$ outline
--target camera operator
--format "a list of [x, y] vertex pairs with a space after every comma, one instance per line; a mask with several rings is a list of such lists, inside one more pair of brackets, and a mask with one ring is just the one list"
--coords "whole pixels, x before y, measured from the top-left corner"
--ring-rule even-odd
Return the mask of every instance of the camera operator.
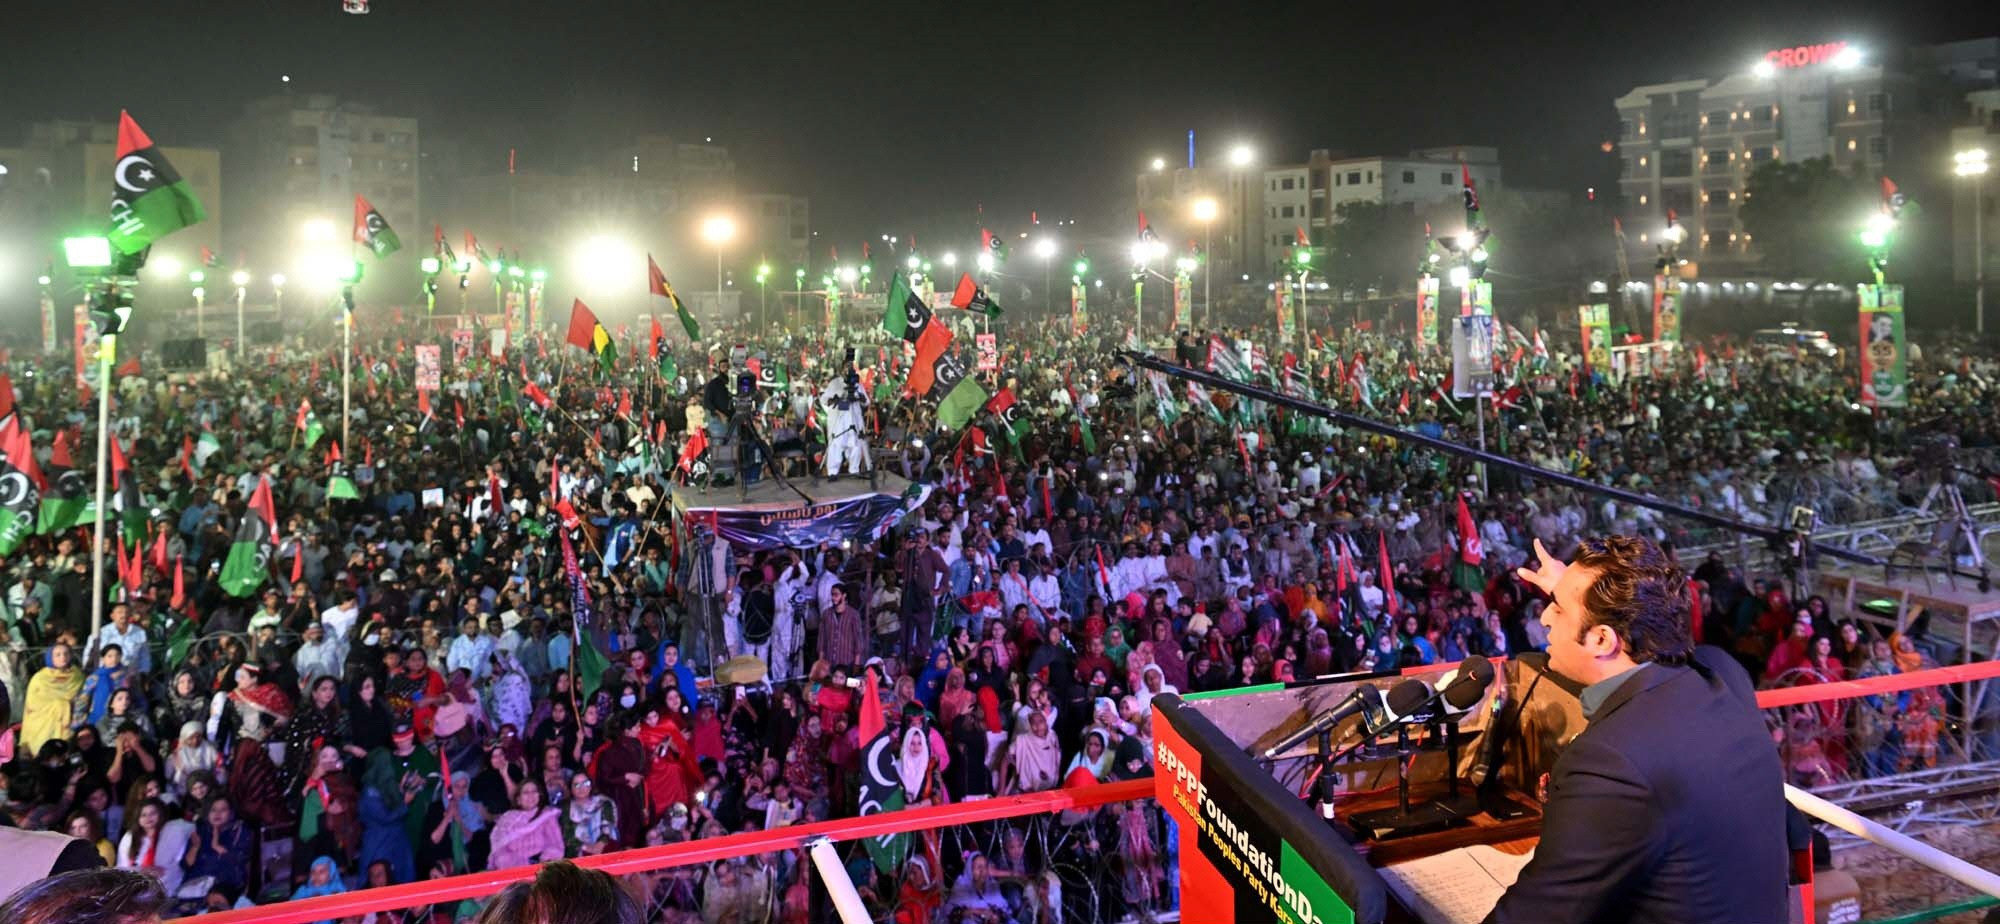
[[702, 405], [707, 412], [710, 439], [720, 440], [728, 436], [728, 422], [731, 418], [733, 408], [731, 363], [725, 355], [717, 360], [716, 373], [704, 387]]
[[829, 479], [837, 478], [844, 459], [849, 474], [861, 474], [865, 466], [872, 467], [866, 457], [866, 446], [863, 438], [864, 414], [869, 402], [868, 396], [860, 386], [859, 375], [850, 365], [844, 377], [829, 381], [820, 395], [821, 402], [827, 409], [829, 440], [824, 460], [825, 474]]

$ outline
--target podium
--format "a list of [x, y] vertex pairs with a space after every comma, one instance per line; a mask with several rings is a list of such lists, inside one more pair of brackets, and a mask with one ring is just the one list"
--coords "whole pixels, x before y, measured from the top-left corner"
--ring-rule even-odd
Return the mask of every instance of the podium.
[[[1153, 698], [1156, 795], [1175, 825], [1180, 859], [1182, 919], [1207, 924], [1343, 924], [1417, 920], [1395, 897], [1377, 868], [1480, 845], [1518, 854], [1532, 848], [1540, 829], [1538, 785], [1564, 744], [1585, 726], [1575, 686], [1550, 673], [1532, 656], [1503, 661], [1479, 706], [1460, 721], [1465, 742], [1458, 766], [1448, 767], [1440, 750], [1419, 750], [1410, 767], [1411, 805], [1444, 795], [1453, 774], [1461, 779], [1461, 792], [1473, 793], [1468, 777], [1480, 775], [1479, 810], [1441, 830], [1372, 841], [1345, 820], [1352, 816], [1397, 806], [1395, 757], [1366, 756], [1334, 766], [1339, 782], [1333, 820], [1323, 819], [1298, 785], [1320, 761], [1311, 745], [1268, 763], [1253, 757], [1346, 698], [1363, 681], [1385, 687], [1408, 675], [1433, 679], [1450, 664], [1394, 673], [1336, 675], [1311, 681]], [[1358, 716], [1336, 725], [1330, 738], [1337, 749], [1358, 739]]]

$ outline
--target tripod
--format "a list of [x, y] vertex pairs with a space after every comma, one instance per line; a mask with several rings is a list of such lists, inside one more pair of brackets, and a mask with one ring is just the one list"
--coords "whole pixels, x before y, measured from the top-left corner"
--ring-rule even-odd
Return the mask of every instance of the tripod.
[[1961, 491], [1952, 479], [1953, 473], [1948, 471], [1939, 474], [1928, 490], [1917, 510], [1919, 516], [1931, 516], [1933, 503], [1942, 499], [1947, 508], [1938, 514], [1944, 522], [1951, 525], [1947, 541], [1942, 543], [1939, 552], [1949, 557], [1947, 574], [1958, 574], [1958, 551], [1961, 541], [1967, 550], [1972, 568], [1976, 569], [1982, 592], [1991, 585], [1987, 566], [1979, 540], [1977, 526], [1968, 509]]

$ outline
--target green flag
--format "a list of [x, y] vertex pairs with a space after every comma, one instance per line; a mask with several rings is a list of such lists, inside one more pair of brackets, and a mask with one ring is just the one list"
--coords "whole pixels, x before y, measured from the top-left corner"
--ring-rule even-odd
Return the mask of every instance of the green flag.
[[147, 511], [139, 491], [138, 482], [120, 445], [115, 437], [110, 440], [109, 450], [111, 469], [110, 473], [113, 486], [111, 497], [112, 506], [119, 518], [124, 536], [128, 542], [138, 542], [144, 540], [147, 517]]
[[10, 556], [35, 531], [40, 495], [35, 479], [30, 473], [33, 467], [33, 456], [27, 431], [19, 425], [18, 418], [10, 423], [0, 424], [0, 556]]
[[109, 240], [121, 254], [139, 253], [167, 234], [205, 220], [205, 210], [167, 159], [127, 112], [121, 111], [117, 145], [117, 159], [113, 174], [113, 194]]
[[[859, 815], [900, 810], [905, 806], [905, 794], [897, 766], [900, 748], [896, 727], [884, 727], [864, 745], [859, 787]], [[910, 834], [898, 833], [867, 839], [865, 845], [878, 870], [885, 873], [895, 872], [905, 862], [910, 846]]]
[[194, 643], [196, 632], [196, 624], [194, 619], [181, 619], [168, 638], [166, 664], [177, 665], [183, 663], [187, 653]]
[[655, 308], [663, 308], [670, 304], [674, 309], [691, 341], [700, 339], [700, 328], [696, 320], [670, 284], [657, 264], [649, 254], [648, 258], [649, 276], [649, 296], [655, 304]]
[[35, 529], [37, 534], [47, 535], [71, 528], [83, 522], [94, 522], [95, 508], [87, 478], [80, 470], [58, 467], [52, 463], [48, 471], [49, 489], [41, 494]]
[[576, 680], [586, 699], [592, 697], [601, 685], [603, 676], [610, 666], [608, 659], [598, 650], [587, 632], [578, 632], [573, 657]]
[[221, 586], [230, 596], [247, 597], [267, 580], [271, 560], [275, 552], [276, 515], [267, 475], [261, 477], [239, 525], [220, 575]]
[[362, 196], [357, 194], [355, 198], [353, 241], [368, 247], [378, 259], [386, 256], [400, 249], [400, 241], [381, 214]]
[[328, 501], [339, 500], [360, 500], [356, 486], [350, 478], [340, 475], [334, 475], [329, 478], [327, 489], [327, 497]]
[[948, 429], [955, 430], [962, 428], [970, 418], [984, 406], [988, 399], [987, 393], [973, 377], [967, 376], [958, 381], [939, 403], [938, 418]]

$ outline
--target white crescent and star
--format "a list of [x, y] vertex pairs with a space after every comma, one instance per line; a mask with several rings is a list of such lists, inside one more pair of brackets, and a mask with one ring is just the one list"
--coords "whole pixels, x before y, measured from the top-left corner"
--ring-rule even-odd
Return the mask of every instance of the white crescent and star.
[[156, 176], [151, 164], [143, 155], [131, 154], [120, 160], [114, 169], [114, 182], [119, 188], [134, 193], [144, 192], [149, 186], [134, 185], [127, 171], [137, 164], [141, 168], [137, 175], [140, 182], [150, 184]]

